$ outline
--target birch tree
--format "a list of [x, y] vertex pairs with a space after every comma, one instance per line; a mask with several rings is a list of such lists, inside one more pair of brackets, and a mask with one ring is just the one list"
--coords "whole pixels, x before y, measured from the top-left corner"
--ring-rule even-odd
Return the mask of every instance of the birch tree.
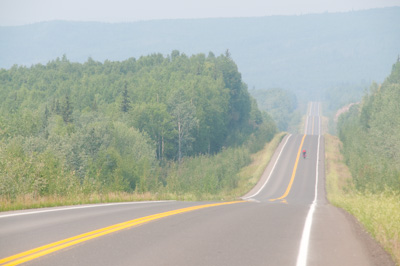
[[181, 162], [184, 153], [188, 151], [195, 139], [193, 136], [192, 131], [198, 126], [199, 122], [196, 116], [196, 109], [192, 102], [185, 99], [185, 95], [180, 90], [173, 94], [171, 106], [172, 111], [172, 115], [174, 118], [178, 141], [178, 162]]

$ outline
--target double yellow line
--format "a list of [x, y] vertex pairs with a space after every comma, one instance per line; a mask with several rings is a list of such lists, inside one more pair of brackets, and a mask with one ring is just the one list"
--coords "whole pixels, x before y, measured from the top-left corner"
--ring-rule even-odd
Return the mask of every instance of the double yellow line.
[[165, 212], [144, 217], [121, 223], [110, 226], [79, 235], [59, 241], [46, 245], [24, 252], [8, 257], [0, 259], [0, 266], [7, 266], [18, 265], [20, 264], [68, 247], [105, 235], [128, 228], [146, 223], [155, 220], [169, 216], [206, 208], [225, 205], [233, 204], [242, 202], [244, 201], [234, 201], [230, 202], [226, 202], [189, 207], [181, 209]]
[[281, 197], [273, 199], [270, 199], [270, 201], [274, 201], [281, 200], [285, 202], [286, 202], [285, 199], [288, 195], [292, 187], [296, 173], [299, 160], [304, 142], [306, 135], [303, 135], [300, 146], [299, 147], [296, 159], [295, 164], [293, 169], [291, 178], [287, 188], [285, 192]]

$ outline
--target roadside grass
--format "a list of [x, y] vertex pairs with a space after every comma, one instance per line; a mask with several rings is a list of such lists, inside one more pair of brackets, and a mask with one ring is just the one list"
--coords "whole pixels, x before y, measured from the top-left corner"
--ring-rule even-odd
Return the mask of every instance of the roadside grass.
[[400, 195], [388, 189], [384, 192], [376, 194], [367, 191], [363, 192], [357, 191], [352, 184], [352, 179], [351, 174], [346, 165], [340, 151], [342, 144], [337, 137], [325, 134], [325, 141], [326, 163], [326, 187], [328, 200], [334, 205], [347, 211], [357, 218], [358, 220], [372, 236], [383, 246], [386, 251], [390, 253], [395, 262], [400, 266]]
[[[168, 187], [160, 188], [155, 192], [145, 192], [141, 193], [137, 192], [130, 193], [122, 192], [88, 193], [76, 192], [63, 196], [56, 195], [48, 196], [41, 196], [29, 194], [10, 199], [4, 197], [0, 197], [0, 211], [6, 211], [50, 207], [75, 205], [84, 204], [107, 203], [115, 202], [132, 201], [167, 200], [194, 201], [236, 200], [252, 189], [257, 183], [270, 160], [275, 150], [286, 133], [278, 133], [270, 142], [266, 143], [263, 149], [256, 153], [250, 155], [251, 159], [249, 163], [244, 167], [237, 170], [230, 170], [221, 174], [226, 175], [237, 175], [237, 185], [223, 190], [217, 193], [210, 193], [204, 190], [196, 189], [197, 184], [183, 192], [176, 192], [180, 190], [174, 189], [170, 190]], [[192, 164], [199, 164], [202, 172], [211, 172], [220, 171], [220, 168], [233, 168], [227, 167], [233, 158], [225, 155], [220, 155], [220, 157], [212, 157], [208, 158], [204, 157], [194, 158]], [[189, 169], [191, 177], [195, 179], [200, 177], [194, 176], [193, 170]], [[186, 167], [194, 168], [189, 163]], [[213, 160], [212, 164], [209, 160]]]
[[30, 195], [19, 196], [12, 200], [0, 197], [0, 211], [6, 211], [26, 209], [30, 209], [50, 207], [63, 206], [86, 204], [106, 203], [130, 201], [139, 201], [162, 200], [171, 200], [176, 198], [176, 195], [165, 193], [152, 193], [148, 192], [142, 193], [113, 192], [112, 192], [102, 194], [98, 193], [87, 194], [79, 194], [68, 196], [40, 196], [40, 197], [29, 194]]
[[330, 120], [329, 122], [329, 117], [325, 116], [321, 116], [321, 134], [324, 134], [326, 132], [330, 132], [329, 130]]
[[[251, 159], [250, 163], [235, 172], [229, 173], [233, 175], [237, 175], [237, 185], [233, 188], [228, 186], [224, 189], [217, 193], [210, 193], [206, 192], [199, 193], [199, 190], [184, 192], [185, 193], [168, 192], [167, 194], [173, 199], [187, 201], [223, 201], [236, 200], [251, 190], [258, 182], [264, 170], [267, 166], [273, 154], [283, 138], [287, 133], [283, 132], [275, 135], [271, 141], [265, 144], [262, 150], [250, 155]], [[203, 172], [208, 172], [207, 166], [212, 169], [212, 165], [202, 164]], [[215, 171], [219, 171], [217, 167]], [[208, 164], [213, 164], [209, 162]]]

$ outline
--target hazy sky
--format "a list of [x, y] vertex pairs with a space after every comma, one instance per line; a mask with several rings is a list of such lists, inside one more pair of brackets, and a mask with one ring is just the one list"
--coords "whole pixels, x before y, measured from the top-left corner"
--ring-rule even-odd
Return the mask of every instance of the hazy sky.
[[248, 17], [274, 15], [286, 15], [331, 12], [339, 12], [393, 6], [400, 6], [400, 0], [110, 0], [0, 0], [0, 26], [19, 25], [52, 20], [96, 21], [107, 22], [127, 22], [143, 20], [189, 18], [232, 17]]

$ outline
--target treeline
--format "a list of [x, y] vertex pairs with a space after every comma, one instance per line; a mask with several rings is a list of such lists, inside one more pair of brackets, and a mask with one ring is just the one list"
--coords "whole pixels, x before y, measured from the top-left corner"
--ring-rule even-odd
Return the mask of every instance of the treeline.
[[[84, 63], [72, 63], [64, 56], [44, 65], [40, 64], [29, 67], [14, 66], [8, 70], [0, 70], [0, 195], [11, 199], [27, 194], [36, 196], [118, 191], [135, 192], [157, 191], [161, 189], [179, 190], [186, 181], [178, 175], [184, 170], [186, 161], [210, 157], [224, 150], [234, 149], [231, 162], [239, 166], [248, 161], [250, 152], [261, 148], [276, 132], [275, 124], [269, 116], [258, 109], [256, 102], [249, 94], [235, 63], [227, 52], [220, 56], [199, 54], [189, 57], [174, 50], [169, 56], [154, 54], [137, 59], [133, 58], [120, 62], [97, 62], [90, 58]], [[234, 176], [222, 172], [213, 176], [205, 192], [212, 193], [230, 186], [235, 187]], [[247, 147], [240, 152], [235, 150], [243, 144]], [[202, 177], [198, 175], [197, 183], [201, 183]]]
[[370, 89], [370, 93], [364, 96], [361, 103], [352, 107], [350, 111], [340, 116], [338, 124], [339, 137], [343, 143], [343, 151], [345, 158], [353, 177], [356, 187], [361, 190], [367, 189], [373, 192], [382, 191], [386, 189], [394, 190], [400, 193], [400, 81], [400, 61], [393, 65], [392, 72], [382, 85], [373, 84]]
[[369, 89], [370, 83], [361, 83], [356, 85], [344, 84], [330, 88], [325, 89], [321, 98], [324, 104], [324, 113], [332, 116], [342, 107], [352, 103], [356, 103], [360, 101], [364, 95]]
[[301, 115], [298, 109], [298, 101], [296, 95], [292, 92], [279, 88], [274, 88], [266, 90], [251, 90], [250, 92], [253, 97], [256, 98], [258, 104], [261, 110], [265, 111], [271, 115], [277, 126], [280, 131], [298, 132], [298, 126], [301, 120]]

